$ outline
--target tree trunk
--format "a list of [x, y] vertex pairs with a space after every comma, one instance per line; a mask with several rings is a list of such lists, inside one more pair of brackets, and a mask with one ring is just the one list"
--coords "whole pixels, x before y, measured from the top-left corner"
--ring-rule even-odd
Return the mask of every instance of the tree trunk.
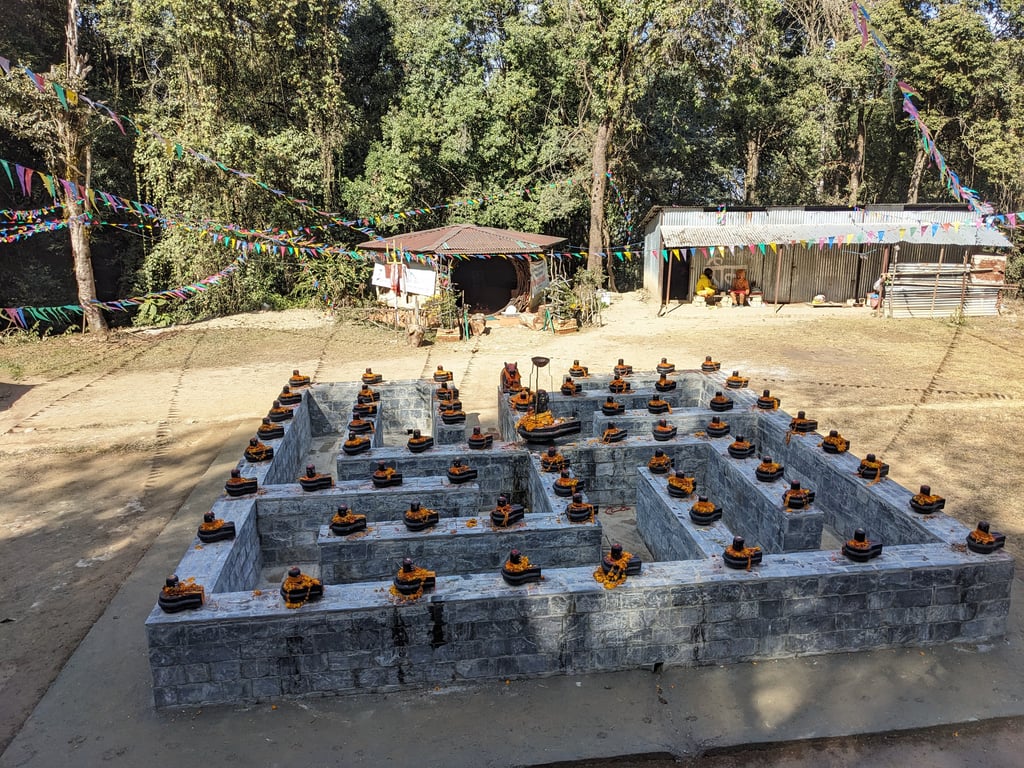
[[602, 235], [603, 251], [606, 253], [608, 289], [612, 292], [618, 292], [615, 280], [614, 271], [614, 263], [613, 262], [614, 256], [612, 252], [610, 234], [606, 226], [602, 228]]
[[605, 216], [604, 203], [607, 187], [607, 155], [612, 130], [610, 119], [606, 118], [598, 125], [594, 140], [592, 155], [592, 182], [587, 269], [596, 272], [601, 272], [603, 259], [601, 255], [603, 246], [602, 233], [605, 227]]
[[756, 203], [756, 194], [759, 171], [759, 156], [760, 146], [759, 137], [752, 137], [747, 140], [746, 156], [746, 172], [744, 178], [744, 204], [748, 205], [752, 205]]
[[857, 124], [854, 151], [850, 165], [849, 194], [848, 204], [851, 208], [857, 205], [863, 177], [866, 149], [866, 120], [863, 107], [859, 107], [857, 114]]
[[913, 169], [907, 194], [906, 203], [911, 204], [916, 204], [918, 200], [919, 189], [927, 156], [923, 146], [918, 146]]

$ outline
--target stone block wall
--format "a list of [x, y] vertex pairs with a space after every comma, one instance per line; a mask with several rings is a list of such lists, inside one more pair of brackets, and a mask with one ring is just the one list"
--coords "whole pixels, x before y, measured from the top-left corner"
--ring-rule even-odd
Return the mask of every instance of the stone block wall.
[[720, 556], [723, 550], [732, 543], [733, 534], [723, 521], [717, 521], [707, 526], [697, 526], [689, 519], [689, 510], [696, 498], [678, 499], [667, 495], [665, 477], [652, 475], [646, 468], [639, 468], [638, 473], [636, 508], [636, 517], [638, 532], [657, 561], [690, 560]]

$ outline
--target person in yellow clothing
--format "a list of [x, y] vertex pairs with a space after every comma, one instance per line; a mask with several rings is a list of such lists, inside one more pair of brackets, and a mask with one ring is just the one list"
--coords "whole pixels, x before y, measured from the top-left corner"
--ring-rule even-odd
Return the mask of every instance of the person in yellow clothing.
[[717, 289], [712, 281], [712, 269], [706, 268], [698, 279], [695, 288], [695, 294], [706, 298], [714, 296], [717, 292]]

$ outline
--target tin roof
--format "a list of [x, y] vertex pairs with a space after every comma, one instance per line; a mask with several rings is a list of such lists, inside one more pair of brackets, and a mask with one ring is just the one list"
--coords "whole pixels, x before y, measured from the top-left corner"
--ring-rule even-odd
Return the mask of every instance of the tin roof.
[[468, 224], [456, 224], [443, 227], [417, 231], [363, 242], [356, 247], [365, 250], [384, 251], [389, 249], [421, 254], [519, 254], [543, 252], [567, 242], [567, 238], [550, 236]]
[[666, 248], [726, 246], [741, 246], [764, 243], [824, 242], [829, 245], [867, 243], [879, 244], [906, 243], [923, 243], [939, 245], [1011, 247], [1011, 243], [996, 229], [962, 221], [922, 221], [916, 218], [894, 216], [890, 221], [866, 223], [857, 222], [839, 223], [719, 225], [701, 226], [662, 226], [661, 233]]

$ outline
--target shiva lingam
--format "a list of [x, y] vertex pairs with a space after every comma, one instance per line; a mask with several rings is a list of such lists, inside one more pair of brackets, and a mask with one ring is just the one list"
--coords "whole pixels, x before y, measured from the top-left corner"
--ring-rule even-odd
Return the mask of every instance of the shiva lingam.
[[453, 484], [462, 484], [477, 479], [478, 475], [478, 470], [471, 468], [464, 458], [454, 458], [446, 473], [449, 482]]
[[434, 437], [422, 434], [420, 429], [413, 429], [411, 436], [407, 442], [407, 447], [410, 452], [415, 453], [421, 453], [433, 447], [434, 445]]
[[447, 403], [442, 403], [439, 412], [442, 422], [447, 425], [452, 425], [466, 422], [466, 414], [461, 408], [461, 403], [457, 401]]
[[401, 473], [398, 473], [394, 467], [387, 466], [383, 461], [377, 463], [377, 467], [371, 477], [373, 484], [376, 488], [382, 488], [401, 485], [403, 477]]
[[302, 402], [303, 397], [301, 392], [293, 392], [289, 386], [285, 385], [277, 398], [282, 405], [287, 406], [292, 406], [297, 405]]
[[353, 418], [348, 424], [348, 430], [350, 434], [360, 435], [370, 433], [374, 430], [373, 422], [362, 418], [362, 415], [357, 412], [353, 412]]
[[472, 449], [479, 450], [488, 449], [493, 447], [493, 435], [487, 434], [483, 434], [479, 426], [474, 426], [471, 434], [467, 439], [468, 446]]
[[875, 454], [869, 452], [865, 458], [861, 460], [857, 472], [860, 477], [870, 480], [878, 480], [888, 475], [890, 469], [889, 465], [876, 458]]
[[620, 415], [625, 412], [625, 405], [617, 401], [611, 396], [609, 395], [606, 400], [601, 404], [600, 409], [605, 416], [611, 416]]
[[722, 511], [721, 507], [709, 501], [706, 496], [698, 496], [698, 501], [693, 504], [689, 511], [689, 517], [695, 524], [702, 525], [708, 525], [722, 518]]
[[648, 401], [647, 406], [648, 412], [654, 415], [671, 412], [671, 408], [670, 404], [659, 396], [657, 394]]
[[587, 377], [589, 373], [588, 367], [580, 365], [579, 359], [575, 359], [569, 369], [570, 376], [577, 378]]
[[677, 388], [677, 383], [675, 380], [671, 380], [667, 378], [666, 374], [662, 373], [654, 385], [656, 391], [663, 393], [673, 391]]
[[583, 501], [583, 496], [579, 493], [574, 493], [571, 501], [566, 507], [566, 516], [571, 523], [593, 523], [598, 513], [598, 505], [593, 504]]
[[257, 430], [257, 437], [261, 439], [279, 439], [284, 437], [284, 428], [282, 425], [272, 422], [269, 417], [264, 417], [261, 424]]
[[806, 509], [814, 501], [815, 493], [811, 490], [802, 488], [800, 481], [791, 481], [790, 487], [783, 495], [783, 507], [788, 510], [799, 510]]
[[275, 399], [272, 407], [268, 413], [268, 417], [272, 422], [277, 423], [292, 419], [294, 414], [292, 408], [290, 407], [283, 406], [279, 400]]
[[656, 372], [663, 375], [675, 372], [675, 364], [667, 362], [667, 358], [663, 357], [660, 362], [656, 366]]
[[425, 530], [434, 526], [439, 522], [439, 515], [435, 510], [424, 507], [417, 501], [413, 501], [403, 515], [403, 521], [406, 527], [409, 531], [416, 532]]
[[257, 463], [270, 460], [274, 457], [274, 449], [261, 442], [256, 436], [249, 439], [249, 444], [245, 449], [243, 454], [245, 459], [252, 463]]
[[755, 474], [757, 479], [762, 482], [773, 482], [783, 477], [784, 468], [783, 465], [773, 462], [771, 456], [764, 456], [760, 464], [755, 470]]
[[364, 383], [357, 394], [357, 403], [380, 403], [380, 393], [372, 389]]
[[668, 478], [667, 485], [667, 489], [668, 495], [674, 498], [686, 498], [692, 495], [695, 490], [695, 478], [692, 476], [687, 476], [683, 470], [676, 470], [676, 472]]
[[728, 422], [722, 421], [719, 416], [714, 416], [706, 426], [705, 429], [706, 434], [714, 438], [724, 437], [724, 436], [728, 435], [730, 428]]
[[642, 562], [640, 558], [624, 550], [621, 544], [613, 543], [609, 553], [603, 556], [600, 566], [593, 574], [596, 581], [603, 584], [606, 589], [612, 589], [624, 583], [628, 576], [640, 575], [642, 568]]
[[737, 435], [735, 441], [729, 445], [727, 449], [730, 456], [736, 459], [745, 459], [754, 455], [755, 451], [755, 447], [751, 442], [747, 441], [743, 435]]
[[555, 495], [562, 497], [570, 497], [575, 493], [584, 490], [584, 483], [581, 479], [572, 477], [568, 469], [562, 469], [558, 478], [554, 481], [553, 488]]
[[548, 447], [545, 453], [541, 455], [540, 460], [541, 469], [545, 472], [551, 472], [560, 471], [569, 467], [569, 461], [557, 449], [554, 445]]
[[353, 408], [353, 415], [361, 417], [374, 416], [378, 413], [379, 404], [375, 402], [358, 403]]
[[517, 362], [505, 362], [501, 371], [500, 378], [500, 383], [501, 391], [505, 393], [513, 392], [517, 392], [522, 389], [521, 376], [518, 370]]
[[725, 412], [733, 409], [734, 405], [733, 400], [725, 395], [720, 391], [716, 391], [715, 396], [710, 399], [709, 404], [710, 411], [719, 412]]
[[648, 470], [653, 474], [663, 475], [669, 473], [674, 463], [673, 458], [665, 453], [662, 449], [657, 449], [649, 461], [647, 465]]
[[293, 566], [288, 569], [287, 574], [281, 585], [280, 593], [285, 603], [285, 608], [296, 609], [301, 607], [308, 602], [312, 602], [321, 599], [324, 594], [324, 588], [321, 581], [303, 573], [298, 566]]
[[780, 403], [780, 399], [771, 395], [770, 390], [765, 389], [760, 397], [757, 398], [756, 405], [757, 408], [763, 410], [778, 410]]
[[501, 575], [504, 581], [511, 586], [520, 586], [525, 584], [539, 581], [543, 579], [540, 567], [531, 565], [530, 560], [517, 549], [512, 549], [508, 558], [501, 570]]
[[652, 428], [652, 433], [653, 437], [656, 441], [663, 442], [674, 439], [677, 435], [678, 430], [676, 426], [668, 423], [666, 419], [659, 419]]
[[453, 376], [452, 372], [445, 370], [442, 365], [438, 365], [433, 374], [433, 381], [439, 383], [453, 381]]
[[633, 367], [624, 363], [624, 358], [619, 358], [617, 363], [613, 369], [613, 373], [616, 378], [619, 378], [633, 374]]
[[231, 521], [226, 521], [216, 517], [212, 511], [207, 511], [203, 517], [203, 521], [198, 528], [197, 535], [201, 542], [206, 543], [213, 543], [225, 540], [235, 539], [236, 531], [235, 523]]
[[436, 572], [417, 567], [411, 558], [404, 558], [391, 587], [392, 594], [409, 599], [415, 599], [421, 596], [423, 592], [433, 590], [436, 585]]
[[627, 393], [631, 391], [630, 383], [624, 379], [618, 376], [617, 376], [609, 382], [609, 390], [613, 393], [618, 394]]
[[336, 536], [345, 536], [362, 531], [366, 530], [367, 526], [367, 520], [366, 515], [360, 514], [355, 514], [346, 504], [340, 504], [332, 517], [329, 525], [331, 533]]
[[201, 608], [205, 600], [205, 592], [203, 586], [194, 583], [194, 578], [189, 578], [181, 582], [176, 574], [167, 578], [158, 598], [158, 605], [165, 613], [172, 613]]
[[505, 528], [522, 521], [525, 515], [525, 509], [523, 505], [512, 503], [507, 495], [501, 494], [497, 499], [496, 507], [490, 513], [490, 519], [493, 526], [501, 528]]
[[310, 386], [311, 380], [309, 376], [301, 375], [298, 369], [293, 369], [292, 376], [288, 379], [288, 384], [291, 388], [306, 387]]
[[450, 402], [458, 400], [459, 396], [459, 391], [457, 387], [449, 387], [447, 382], [443, 382], [437, 390], [435, 394], [436, 398], [439, 402]]
[[841, 549], [843, 555], [855, 562], [866, 562], [880, 555], [882, 551], [883, 546], [881, 542], [875, 542], [867, 539], [865, 530], [861, 528], [857, 528], [854, 533], [853, 538], [845, 542]]
[[627, 437], [627, 431], [628, 430], [616, 427], [614, 423], [608, 422], [607, 426], [603, 431], [601, 439], [602, 443], [613, 443], [620, 442]]
[[945, 505], [945, 501], [944, 497], [932, 494], [931, 489], [929, 485], [921, 485], [919, 493], [912, 496], [909, 503], [913, 511], [922, 514], [931, 514], [939, 511], [943, 509]]
[[380, 384], [383, 380], [382, 374], [374, 373], [371, 368], [367, 367], [361, 377], [362, 383], [369, 385]]
[[711, 356], [706, 356], [701, 365], [701, 371], [705, 373], [711, 373], [719, 371], [721, 366], [720, 362], [714, 361]]
[[511, 406], [516, 412], [524, 413], [531, 409], [533, 405], [533, 396], [528, 387], [522, 387], [513, 394], [509, 400]]
[[[517, 433], [528, 443], [549, 442], [563, 436], [579, 433], [581, 429], [581, 421], [577, 418], [556, 418], [546, 408], [536, 413], [530, 411], [520, 418], [516, 425]], [[538, 402], [542, 401], [538, 396]]]
[[1002, 548], [1005, 544], [1005, 535], [998, 532], [991, 532], [989, 522], [983, 520], [978, 522], [977, 528], [966, 537], [966, 542], [968, 549], [975, 553], [984, 554], [988, 554], [998, 549]]
[[732, 389], [738, 389], [747, 388], [749, 381], [749, 379], [745, 377], [741, 377], [738, 370], [731, 373], [733, 374], [726, 378], [726, 387]]
[[850, 447], [850, 442], [841, 436], [837, 430], [830, 430], [828, 436], [823, 439], [821, 445], [824, 452], [835, 455], [847, 452]]
[[732, 543], [723, 550], [723, 563], [729, 568], [750, 570], [752, 566], [762, 564], [763, 552], [759, 546], [747, 547], [743, 536], [734, 536]]
[[315, 465], [310, 464], [305, 467], [305, 474], [298, 478], [298, 482], [304, 491], [311, 492], [334, 487], [333, 477], [329, 474], [324, 474], [317, 472]]
[[371, 441], [369, 437], [349, 431], [347, 439], [343, 442], [342, 447], [343, 452], [347, 455], [356, 455], [371, 450]]
[[231, 470], [229, 478], [225, 485], [225, 490], [228, 495], [232, 497], [239, 497], [257, 492], [258, 487], [256, 478], [247, 478], [242, 476], [240, 470], [236, 468]]
[[561, 386], [560, 389], [561, 394], [567, 396], [574, 396], [578, 394], [582, 391], [582, 387], [574, 381], [571, 375], [566, 377]]
[[815, 432], [819, 426], [816, 420], [807, 418], [804, 411], [798, 411], [796, 417], [791, 420], [789, 427], [790, 431], [803, 434], [808, 433]]

